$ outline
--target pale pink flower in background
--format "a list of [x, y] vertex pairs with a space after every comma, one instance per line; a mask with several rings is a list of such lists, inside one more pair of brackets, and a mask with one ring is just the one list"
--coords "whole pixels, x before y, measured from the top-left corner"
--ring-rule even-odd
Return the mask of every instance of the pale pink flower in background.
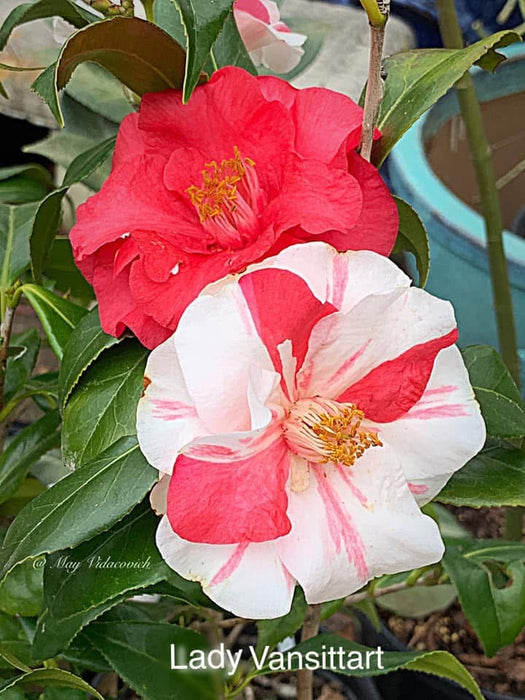
[[239, 274], [209, 285], [186, 309], [173, 336], [152, 351], [147, 364], [144, 396], [139, 403], [137, 428], [140, 445], [149, 462], [167, 475], [152, 492], [152, 506], [163, 515], [157, 534], [157, 545], [166, 563], [185, 578], [200, 581], [208, 596], [228, 611], [250, 618], [272, 618], [288, 613], [296, 583], [303, 587], [308, 603], [320, 603], [350, 594], [378, 575], [409, 570], [439, 561], [444, 550], [437, 524], [417, 506], [433, 498], [453, 474], [483, 447], [485, 426], [458, 349], [456, 323], [451, 305], [409, 285], [411, 280], [386, 258], [369, 251], [339, 253], [325, 242], [295, 245]]
[[289, 72], [298, 65], [304, 52], [301, 47], [307, 39], [306, 35], [291, 32], [287, 25], [280, 20], [280, 11], [276, 3], [271, 0], [236, 0], [233, 6], [234, 15], [240, 35], [252, 60], [256, 66], [262, 65], [277, 73], [283, 74]]

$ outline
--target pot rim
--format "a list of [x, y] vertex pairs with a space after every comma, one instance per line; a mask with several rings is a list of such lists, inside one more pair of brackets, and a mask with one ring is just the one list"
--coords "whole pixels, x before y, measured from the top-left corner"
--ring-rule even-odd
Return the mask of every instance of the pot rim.
[[[389, 169], [402, 177], [404, 187], [415, 193], [431, 214], [449, 229], [449, 235], [439, 240], [462, 258], [466, 259], [479, 268], [488, 270], [484, 224], [482, 216], [466, 204], [445, 185], [433, 171], [425, 153], [425, 143], [428, 138], [429, 121], [435, 114], [436, 106], [456, 97], [450, 91], [428, 110], [402, 137], [393, 149], [389, 157]], [[504, 230], [503, 236], [510, 277], [513, 285], [525, 289], [525, 240], [508, 230]], [[507, 61], [500, 67], [500, 72], [517, 61], [525, 61], [525, 44], [515, 44], [500, 50], [507, 56]], [[476, 82], [484, 72], [481, 68], [475, 67], [471, 71]], [[501, 82], [498, 96], [519, 92], [515, 90], [501, 92]], [[494, 95], [488, 95], [485, 101], [494, 99]]]

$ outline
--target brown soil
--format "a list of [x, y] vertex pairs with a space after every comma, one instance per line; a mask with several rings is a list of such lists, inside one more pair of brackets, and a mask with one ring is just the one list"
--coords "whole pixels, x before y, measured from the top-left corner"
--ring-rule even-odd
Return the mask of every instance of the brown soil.
[[[525, 697], [525, 629], [513, 644], [503, 649], [491, 659], [485, 656], [480, 642], [465, 617], [458, 604], [454, 604], [448, 611], [434, 614], [423, 620], [415, 620], [402, 618], [387, 612], [381, 612], [385, 623], [395, 636], [408, 646], [415, 649], [444, 650], [451, 652], [455, 656], [468, 668], [481, 687], [500, 693], [521, 697]], [[502, 508], [484, 509], [457, 508], [449, 507], [462, 525], [477, 538], [497, 538], [501, 536], [504, 519], [504, 513]]]

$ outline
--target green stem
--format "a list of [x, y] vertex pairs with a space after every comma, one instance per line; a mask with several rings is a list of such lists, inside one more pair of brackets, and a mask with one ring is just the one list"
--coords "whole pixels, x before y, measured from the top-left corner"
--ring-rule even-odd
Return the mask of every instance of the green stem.
[[[318, 634], [321, 617], [322, 604], [315, 604], [313, 605], [308, 605], [302, 629], [301, 641], [303, 642], [314, 637]], [[297, 700], [313, 700], [313, 671], [305, 668], [297, 670]]]
[[[486, 233], [487, 247], [500, 351], [503, 359], [518, 387], [520, 382], [517, 343], [510, 284], [503, 242], [503, 223], [490, 146], [484, 127], [481, 109], [471, 75], [467, 72], [456, 85], [456, 89], [478, 184]], [[462, 49], [464, 45], [455, 7], [454, 0], [437, 0], [440, 29], [445, 48]], [[507, 539], [520, 540], [522, 536], [523, 509], [514, 508], [507, 509], [505, 535]]]
[[153, 23], [155, 22], [154, 11], [154, 4], [155, 0], [142, 0], [142, 3], [144, 7], [147, 20]]
[[371, 26], [376, 27], [384, 27], [388, 17], [389, 12], [390, 0], [360, 0], [362, 6], [366, 12]]

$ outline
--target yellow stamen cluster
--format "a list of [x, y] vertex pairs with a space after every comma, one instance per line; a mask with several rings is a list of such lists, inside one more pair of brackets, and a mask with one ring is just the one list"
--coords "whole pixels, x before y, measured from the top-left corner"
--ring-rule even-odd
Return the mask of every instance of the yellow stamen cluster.
[[368, 448], [383, 445], [376, 433], [360, 429], [361, 423], [364, 418], [364, 413], [352, 404], [346, 404], [334, 415], [330, 413], [323, 413], [319, 415], [319, 420], [312, 425], [308, 426], [317, 439], [322, 443], [321, 452], [323, 456], [321, 463], [333, 462], [348, 466], [352, 466], [358, 458], [362, 456]]
[[246, 168], [255, 166], [255, 162], [248, 158], [243, 158], [237, 146], [234, 146], [234, 158], [222, 160], [220, 164], [215, 161], [205, 164], [206, 169], [202, 171], [202, 186], [191, 185], [186, 191], [198, 211], [201, 223], [207, 219], [218, 216], [226, 212], [234, 212], [236, 204], [238, 185], [246, 174]]

